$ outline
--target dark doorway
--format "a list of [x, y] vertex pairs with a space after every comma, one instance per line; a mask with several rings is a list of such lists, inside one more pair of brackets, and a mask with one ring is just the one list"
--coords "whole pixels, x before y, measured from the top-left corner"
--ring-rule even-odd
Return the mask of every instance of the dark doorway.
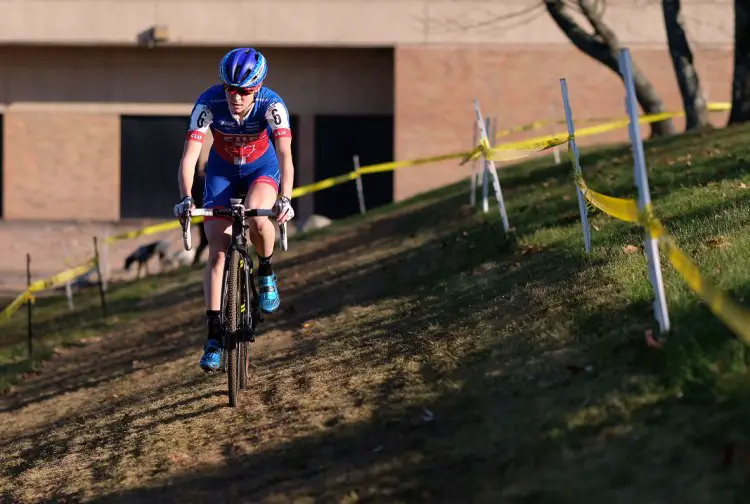
[[121, 218], [166, 218], [173, 217], [173, 206], [179, 199], [179, 190], [177, 184], [177, 172], [189, 123], [189, 116], [121, 116], [121, 170], [120, 213]]
[[[393, 116], [315, 116], [315, 181], [353, 171], [352, 155], [359, 155], [361, 167], [393, 160]], [[359, 212], [358, 202], [355, 183], [353, 181], [314, 193], [315, 213], [334, 219], [340, 219]], [[393, 201], [393, 172], [363, 175], [363, 185], [366, 208], [371, 209]]]
[[[297, 188], [298, 184], [299, 160], [298, 156], [299, 148], [298, 149], [299, 141], [297, 138], [299, 134], [299, 115], [290, 115], [290, 125], [292, 133], [292, 158], [295, 164], [294, 181], [293, 187]], [[292, 206], [295, 212], [299, 212], [297, 199], [293, 198], [292, 201]]]
[[[142, 218], [173, 217], [172, 208], [179, 199], [179, 191], [177, 185], [177, 172], [189, 123], [189, 116], [121, 116], [121, 218]], [[293, 159], [297, 160], [298, 144], [294, 137], [298, 134], [299, 116], [292, 115], [289, 120], [292, 131], [292, 149]], [[198, 205], [203, 203], [203, 179], [196, 177], [192, 191]], [[295, 169], [295, 186], [297, 182], [297, 174]]]

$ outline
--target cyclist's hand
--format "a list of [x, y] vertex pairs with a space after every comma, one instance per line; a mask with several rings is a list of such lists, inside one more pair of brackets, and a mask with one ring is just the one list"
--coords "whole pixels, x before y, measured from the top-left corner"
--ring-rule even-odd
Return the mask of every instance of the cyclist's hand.
[[280, 197], [274, 205], [273, 209], [277, 216], [277, 221], [279, 224], [283, 224], [287, 222], [293, 218], [295, 214], [293, 208], [292, 208], [290, 199], [284, 196]]
[[190, 213], [195, 209], [195, 204], [194, 206], [193, 200], [190, 196], [186, 196], [182, 201], [174, 206], [174, 210], [175, 216], [179, 218], [180, 222], [184, 225], [185, 222]]

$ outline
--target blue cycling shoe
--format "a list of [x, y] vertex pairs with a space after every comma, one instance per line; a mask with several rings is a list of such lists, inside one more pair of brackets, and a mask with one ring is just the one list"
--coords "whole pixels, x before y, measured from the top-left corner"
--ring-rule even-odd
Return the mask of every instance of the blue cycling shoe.
[[259, 283], [260, 309], [267, 313], [271, 313], [275, 311], [280, 307], [280, 300], [276, 280], [276, 275], [274, 274], [267, 276], [259, 276], [258, 279]]
[[218, 370], [220, 366], [222, 351], [220, 341], [215, 339], [209, 339], [204, 347], [204, 353], [200, 360], [200, 367], [206, 372]]

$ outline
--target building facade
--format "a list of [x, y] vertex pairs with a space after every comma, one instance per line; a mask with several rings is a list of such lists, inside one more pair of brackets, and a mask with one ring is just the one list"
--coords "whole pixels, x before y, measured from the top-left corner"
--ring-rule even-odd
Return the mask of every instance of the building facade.
[[[106, 220], [169, 216], [178, 195], [176, 175], [191, 106], [205, 88], [217, 82], [218, 60], [233, 46], [257, 46], [269, 59], [268, 85], [284, 98], [291, 112], [297, 186], [351, 170], [354, 153], [366, 164], [467, 150], [472, 145], [473, 99], [478, 98], [486, 115], [496, 116], [500, 128], [563, 115], [558, 79], [567, 78], [575, 118], [624, 116], [624, 91], [617, 75], [573, 48], [540, 4], [516, 2], [421, 0], [58, 0], [0, 0], [0, 207], [3, 219]], [[610, 1], [605, 16], [671, 110], [680, 110], [681, 101], [667, 48], [659, 2]], [[732, 69], [732, 1], [682, 2], [700, 75], [710, 101], [729, 101]], [[468, 176], [468, 168], [445, 162], [365, 177], [364, 186], [369, 207], [401, 199]], [[295, 203], [303, 215], [314, 211], [336, 219], [357, 211], [353, 183], [301, 198]], [[624, 130], [585, 141], [604, 142], [626, 140]], [[714, 123], [723, 125], [727, 114], [715, 114]], [[524, 135], [551, 133], [549, 129]]]

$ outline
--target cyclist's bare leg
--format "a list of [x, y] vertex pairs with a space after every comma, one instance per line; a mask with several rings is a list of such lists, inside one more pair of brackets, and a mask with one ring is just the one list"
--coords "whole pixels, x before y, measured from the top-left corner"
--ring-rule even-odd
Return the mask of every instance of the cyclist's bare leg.
[[220, 367], [221, 347], [221, 287], [225, 257], [225, 252], [231, 240], [231, 223], [224, 219], [211, 219], [204, 222], [208, 242], [209, 254], [208, 260], [204, 270], [203, 279], [204, 296], [206, 305], [206, 317], [208, 333], [206, 345], [204, 347], [204, 353], [200, 361], [200, 367], [206, 371], [216, 370]]
[[[280, 302], [276, 285], [276, 278], [273, 272], [271, 261], [274, 249], [276, 232], [273, 222], [267, 217], [258, 217], [248, 220], [250, 239], [259, 258], [258, 277], [261, 310], [269, 313], [278, 309]], [[250, 186], [246, 200], [247, 208], [265, 209], [272, 208], [277, 198], [277, 187], [265, 182], [257, 182]]]
[[208, 242], [209, 254], [203, 277], [203, 282], [204, 296], [207, 310], [220, 310], [221, 302], [221, 288], [226, 249], [227, 249], [231, 240], [231, 221], [224, 219], [211, 219], [204, 222]]
[[[265, 257], [269, 256], [274, 252], [275, 236], [275, 229], [273, 224], [268, 217], [257, 217], [248, 219], [250, 239], [257, 253]], [[260, 182], [262, 183], [255, 183], [249, 188], [246, 200], [246, 208], [263, 209], [268, 209], [273, 207], [277, 197], [277, 191], [275, 187], [268, 183]]]

